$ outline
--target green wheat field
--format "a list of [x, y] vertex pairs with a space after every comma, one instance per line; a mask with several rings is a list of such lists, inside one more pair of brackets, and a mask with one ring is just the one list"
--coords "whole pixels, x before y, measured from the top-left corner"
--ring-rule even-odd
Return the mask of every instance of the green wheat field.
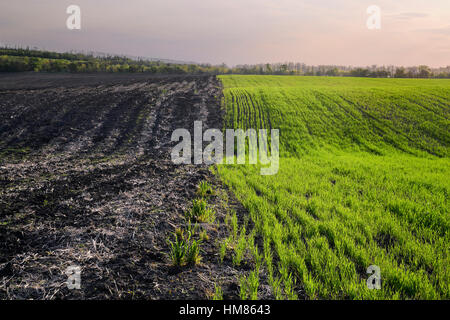
[[[241, 280], [241, 298], [256, 298], [254, 287], [260, 270], [266, 270], [273, 291], [278, 299], [300, 299], [294, 288], [301, 288], [308, 299], [450, 299], [450, 277], [450, 214], [448, 199], [450, 183], [449, 135], [450, 119], [450, 80], [342, 78], [331, 77], [259, 76], [219, 76], [224, 86], [224, 107], [226, 111], [225, 128], [280, 129], [280, 161], [278, 175], [262, 176], [257, 165], [219, 165], [214, 169], [250, 213], [250, 223], [238, 224], [234, 215], [229, 216], [233, 231], [221, 246], [221, 257], [228, 250], [232, 251], [234, 264], [239, 264], [247, 251], [254, 256], [257, 267]], [[366, 269], [371, 265], [379, 266], [381, 271], [381, 290], [369, 290], [366, 282], [369, 276]], [[256, 245], [256, 239], [261, 239], [262, 245]]]

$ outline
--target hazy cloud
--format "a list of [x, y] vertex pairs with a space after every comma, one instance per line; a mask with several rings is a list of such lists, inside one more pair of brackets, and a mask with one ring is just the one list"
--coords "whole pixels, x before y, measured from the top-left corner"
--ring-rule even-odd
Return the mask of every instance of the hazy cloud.
[[429, 16], [430, 15], [426, 13], [414, 12], [402, 12], [404, 13], [393, 14], [387, 15], [387, 17], [400, 20], [408, 20], [420, 18], [424, 18]]
[[[450, 25], [447, 26], [435, 28], [419, 29], [415, 30], [418, 32], [434, 33], [435, 34], [449, 35], [450, 37]], [[450, 46], [448, 48], [450, 51]]]

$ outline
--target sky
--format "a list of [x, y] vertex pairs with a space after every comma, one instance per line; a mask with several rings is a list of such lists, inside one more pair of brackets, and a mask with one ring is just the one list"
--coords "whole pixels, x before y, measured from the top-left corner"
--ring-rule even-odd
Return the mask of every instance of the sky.
[[[380, 65], [399, 65], [408, 66], [425, 64], [434, 67], [450, 65], [450, 0], [94, 0], [17, 0], [11, 1], [0, 0], [0, 44], [27, 46], [59, 51], [90, 51], [217, 64], [224, 63], [230, 65], [275, 62], [301, 62], [311, 65], [348, 65], [357, 66]], [[70, 30], [66, 27], [67, 7], [74, 4], [81, 8], [81, 30]], [[366, 23], [370, 15], [366, 9], [372, 5], [378, 6], [381, 11], [381, 29], [369, 29]]]

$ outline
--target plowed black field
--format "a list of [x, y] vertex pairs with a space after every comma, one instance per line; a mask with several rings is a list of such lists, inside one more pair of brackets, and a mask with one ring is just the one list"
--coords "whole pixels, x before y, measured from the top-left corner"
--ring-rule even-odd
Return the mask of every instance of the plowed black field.
[[[214, 283], [219, 281], [223, 284], [225, 297], [237, 297], [237, 271], [228, 264], [218, 264], [216, 240], [224, 230], [218, 225], [204, 226], [210, 238], [203, 246], [202, 263], [196, 267], [176, 270], [171, 267], [167, 240], [173, 230], [184, 223], [183, 214], [189, 207], [199, 181], [206, 180], [220, 189], [206, 166], [175, 165], [170, 161], [171, 137], [172, 131], [177, 128], [192, 129], [194, 120], [202, 120], [204, 128], [222, 128], [222, 112], [220, 106], [221, 84], [214, 76], [87, 75], [26, 75], [0, 75], [0, 299], [58, 299], [75, 298], [98, 299], [150, 299], [207, 298], [214, 290]], [[81, 266], [81, 290], [69, 290], [66, 285], [65, 269], [71, 265]], [[219, 221], [225, 215], [216, 196], [216, 209]]]

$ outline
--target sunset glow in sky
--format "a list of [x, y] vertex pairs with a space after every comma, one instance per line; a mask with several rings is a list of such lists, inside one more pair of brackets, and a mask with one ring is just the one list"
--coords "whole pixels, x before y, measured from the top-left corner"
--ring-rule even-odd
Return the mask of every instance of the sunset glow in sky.
[[[363, 66], [370, 65], [402, 65], [406, 66], [424, 64], [434, 67], [450, 65], [450, 0], [227, 0], [130, 0], [126, 1], [114, 0], [16, 0], [0, 2], [0, 43], [13, 45], [32, 46], [58, 51], [75, 50], [93, 51], [200, 62], [235, 64], [295, 61], [313, 65], [327, 64]], [[66, 9], [71, 3], [81, 7], [81, 30], [67, 30], [66, 25]], [[369, 30], [365, 24], [369, 15], [365, 12], [371, 4], [381, 7], [381, 30]]]

